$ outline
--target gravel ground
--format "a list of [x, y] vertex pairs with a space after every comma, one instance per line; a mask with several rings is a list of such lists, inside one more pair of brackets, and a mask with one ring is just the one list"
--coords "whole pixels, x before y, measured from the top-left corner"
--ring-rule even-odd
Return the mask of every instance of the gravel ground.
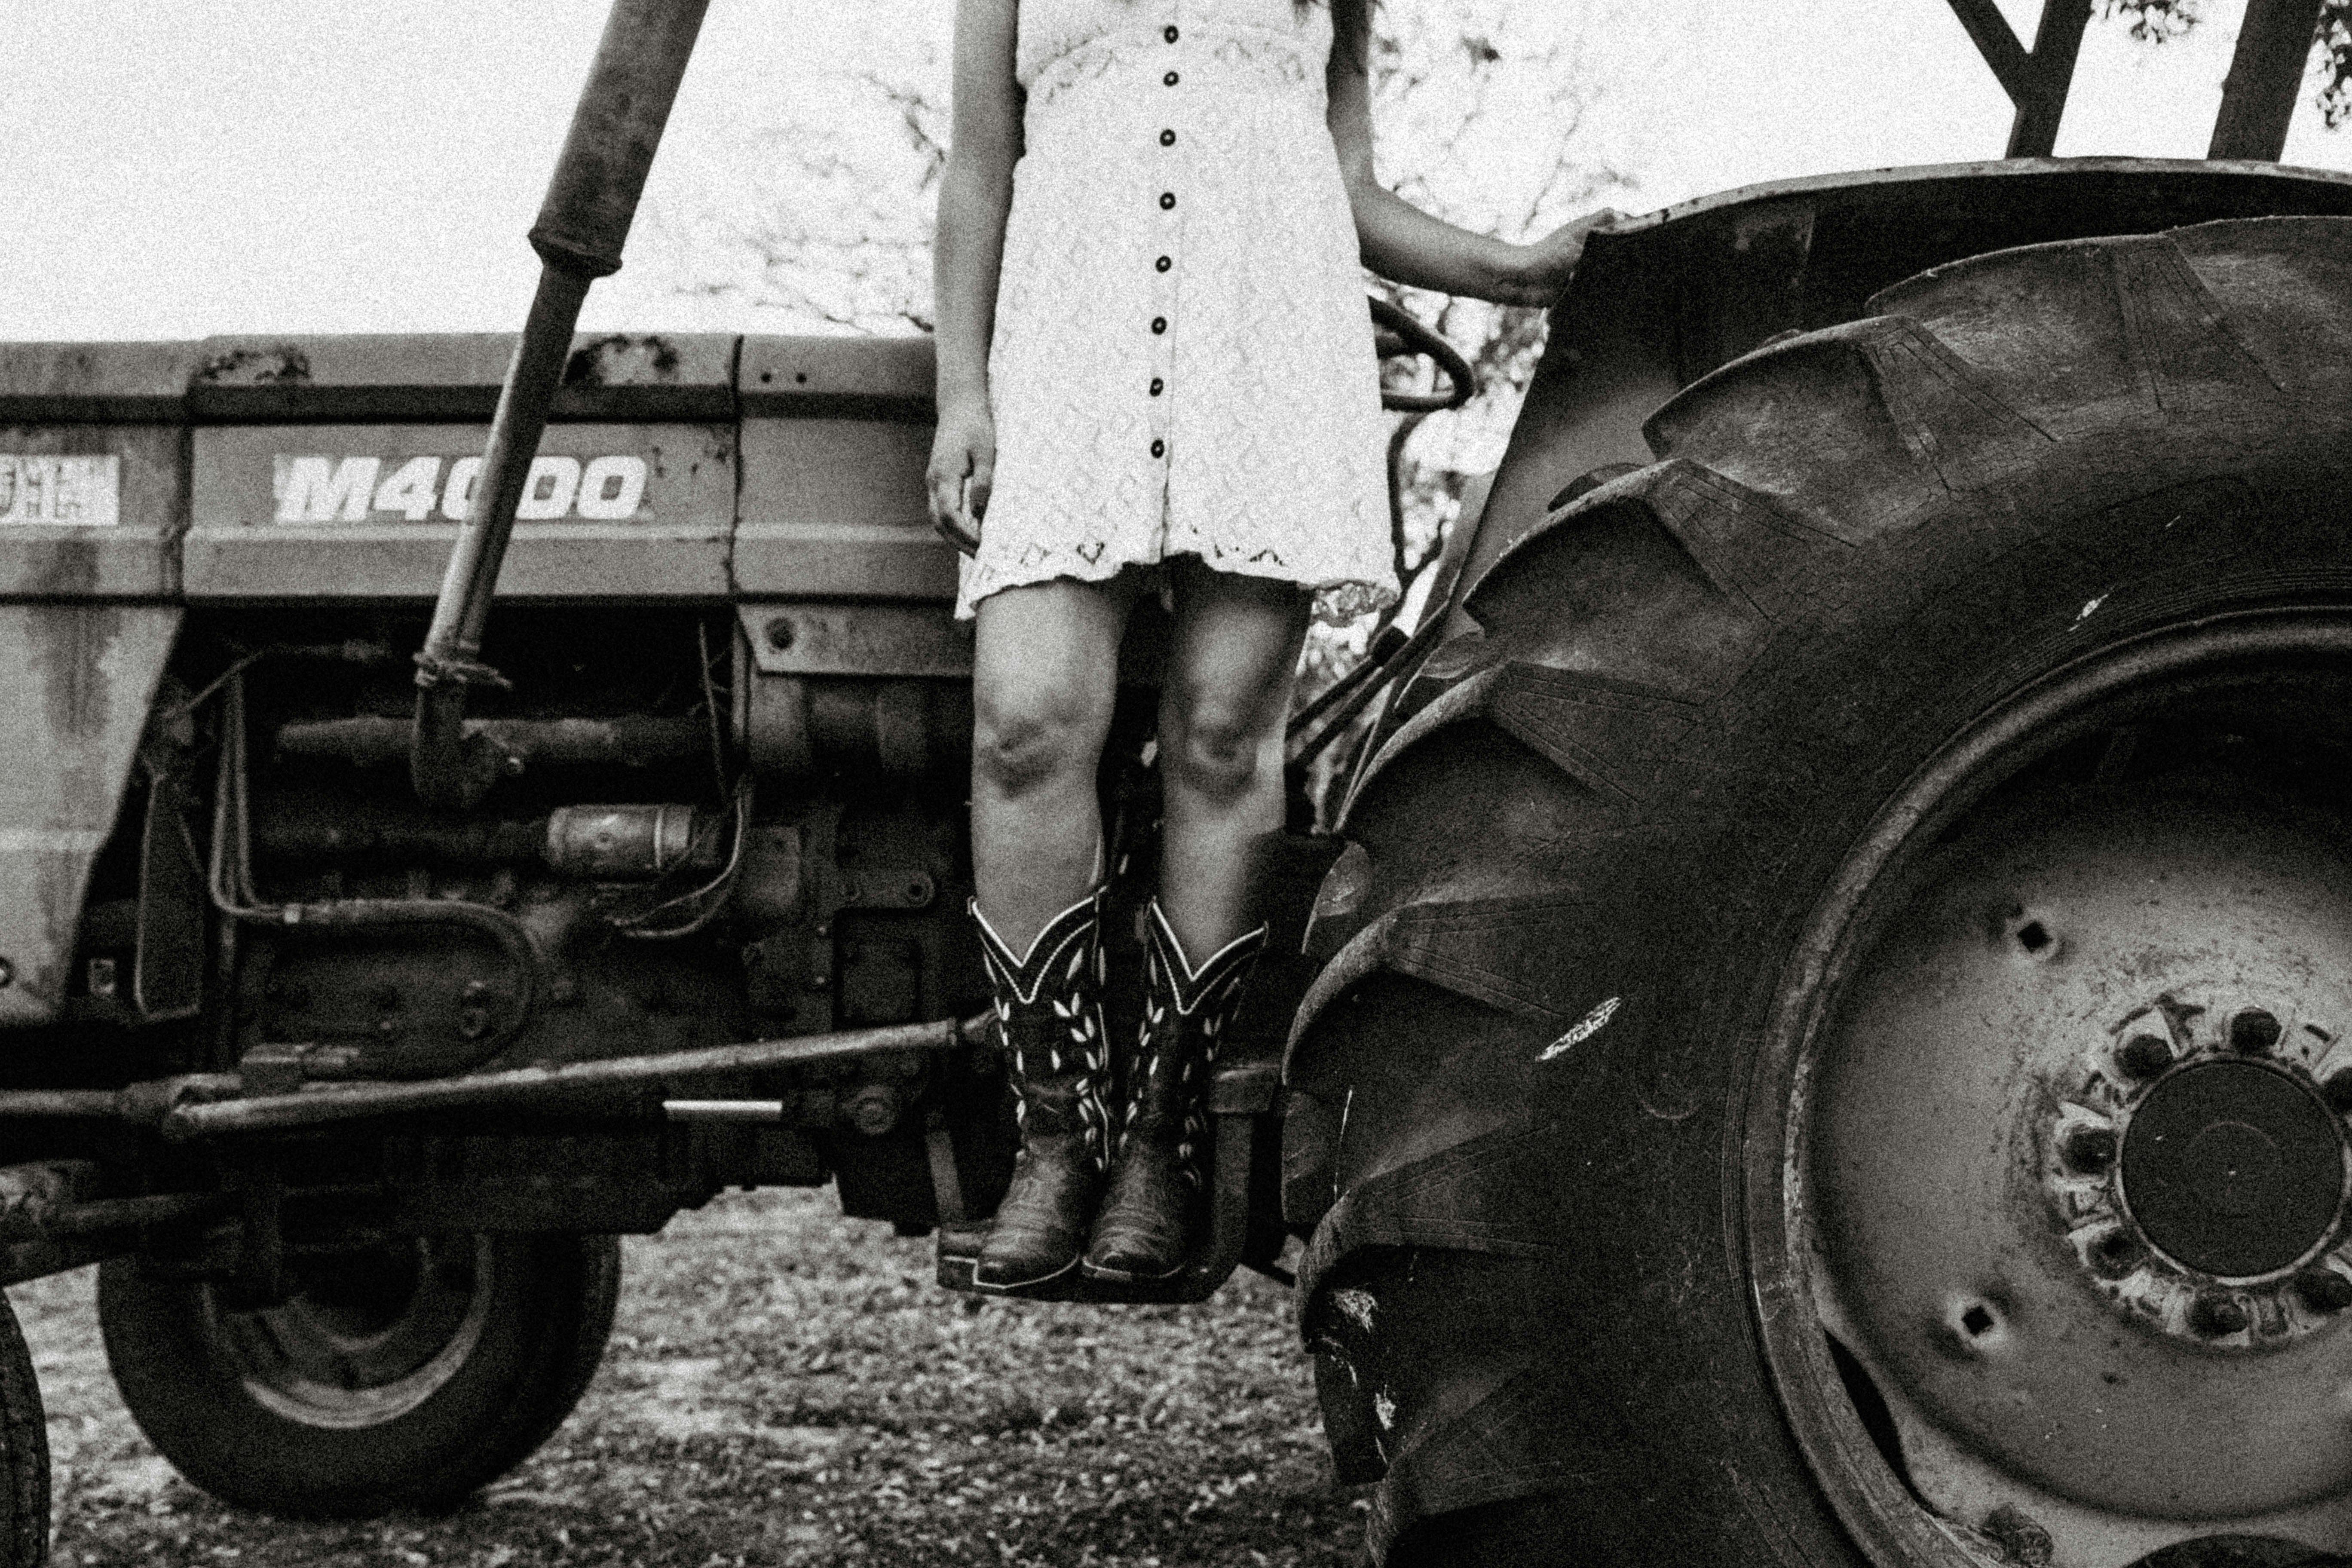
[[57, 1564], [299, 1564], [306, 1568], [530, 1568], [554, 1563], [706, 1568], [829, 1564], [1335, 1565], [1357, 1562], [1365, 1502], [1334, 1487], [1286, 1290], [1245, 1273], [1203, 1307], [1094, 1308], [955, 1299], [930, 1284], [931, 1245], [837, 1216], [829, 1192], [730, 1194], [652, 1237], [630, 1239], [618, 1326], [601, 1373], [579, 1410], [537, 1456], [455, 1514], [326, 1526], [229, 1511], [184, 1483], [136, 1431], [113, 1392], [98, 1339], [90, 1270], [11, 1289], [43, 1377], [56, 1469]]

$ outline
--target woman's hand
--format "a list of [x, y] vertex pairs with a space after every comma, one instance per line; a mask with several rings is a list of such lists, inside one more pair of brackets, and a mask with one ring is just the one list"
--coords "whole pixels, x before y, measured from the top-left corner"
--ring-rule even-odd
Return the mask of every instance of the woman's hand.
[[1565, 290], [1580, 259], [1590, 234], [1613, 226], [1621, 215], [1605, 207], [1566, 223], [1543, 238], [1519, 247], [1521, 253], [1511, 287], [1514, 297], [1505, 302], [1528, 305], [1549, 306]]
[[949, 399], [941, 403], [927, 476], [929, 514], [935, 530], [965, 554], [975, 554], [980, 545], [980, 529], [992, 484], [996, 448], [992, 416], [985, 396], [969, 395]]

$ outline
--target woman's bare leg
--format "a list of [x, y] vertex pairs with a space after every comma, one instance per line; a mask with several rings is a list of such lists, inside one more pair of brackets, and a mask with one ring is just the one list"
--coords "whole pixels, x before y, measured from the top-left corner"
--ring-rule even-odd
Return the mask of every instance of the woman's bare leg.
[[1163, 798], [1160, 923], [1149, 928], [1148, 1001], [1143, 1031], [1128, 1057], [1117, 1158], [1082, 1266], [1090, 1276], [1118, 1282], [1167, 1278], [1182, 1268], [1201, 1212], [1202, 1144], [1199, 1136], [1208, 1068], [1264, 940], [1247, 901], [1253, 839], [1283, 825], [1283, 726], [1306, 620], [1305, 595], [1294, 584], [1215, 574], [1190, 557], [1171, 565], [1175, 581], [1175, 618], [1160, 705], [1160, 766]]
[[1192, 962], [1202, 962], [1244, 930], [1250, 840], [1284, 824], [1283, 747], [1285, 721], [1307, 620], [1307, 597], [1296, 584], [1215, 572], [1189, 555], [1171, 561], [1176, 612], [1159, 720], [1163, 788], [1163, 841], [1160, 899], [1171, 924]]
[[971, 837], [977, 902], [996, 933], [1018, 955], [1047, 921], [1091, 890], [1100, 832], [1096, 772], [1114, 710], [1118, 649], [1136, 585], [1119, 579], [1105, 584], [1057, 580], [999, 591], [980, 601], [976, 612]]

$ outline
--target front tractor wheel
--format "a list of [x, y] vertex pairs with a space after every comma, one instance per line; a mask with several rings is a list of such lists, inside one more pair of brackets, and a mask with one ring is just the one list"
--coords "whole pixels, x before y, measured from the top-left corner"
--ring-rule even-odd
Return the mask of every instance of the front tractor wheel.
[[586, 1389], [611, 1329], [619, 1284], [618, 1242], [608, 1237], [454, 1235], [406, 1241], [304, 1266], [286, 1303], [259, 1310], [228, 1310], [213, 1286], [155, 1278], [129, 1258], [101, 1267], [98, 1306], [110, 1366], [129, 1412], [159, 1451], [193, 1483], [233, 1504], [295, 1517], [368, 1517], [400, 1508], [449, 1507], [523, 1459], [551, 1435]]
[[2352, 1562], [2352, 221], [2260, 220], [2001, 252], [1924, 274], [1877, 297], [1872, 317], [1769, 346], [1689, 387], [1650, 423], [1660, 461], [1579, 495], [1501, 560], [1465, 601], [1482, 633], [1442, 649], [1352, 797], [1310, 945], [1329, 955], [1294, 1042], [1287, 1194], [1315, 1232], [1300, 1270], [1305, 1322], [1342, 1479], [1379, 1481], [1371, 1540], [1391, 1563], [1853, 1568], [2292, 1568]]

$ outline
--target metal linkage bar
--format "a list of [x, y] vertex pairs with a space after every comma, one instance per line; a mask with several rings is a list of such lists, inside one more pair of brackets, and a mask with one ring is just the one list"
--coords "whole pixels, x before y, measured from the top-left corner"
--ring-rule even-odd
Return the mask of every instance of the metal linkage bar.
[[592, 280], [615, 271], [650, 166], [709, 0], [615, 0], [530, 241], [544, 266], [492, 420], [473, 500], [451, 553], [425, 647], [416, 657], [418, 694], [411, 752], [412, 780], [421, 800], [436, 809], [476, 805], [505, 769], [496, 745], [464, 723], [469, 687], [505, 682], [480, 659], [484, 633], [499, 573], [551, 403], [566, 370], [573, 330]]
[[538, 1068], [528, 1068], [423, 1081], [322, 1084], [299, 1091], [177, 1106], [162, 1118], [161, 1131], [172, 1142], [229, 1134], [287, 1131], [349, 1121], [422, 1112], [519, 1107], [560, 1100], [573, 1090], [661, 1088], [698, 1078], [839, 1061], [890, 1051], [960, 1049], [987, 1044], [992, 1037], [991, 1015], [971, 1017]]

